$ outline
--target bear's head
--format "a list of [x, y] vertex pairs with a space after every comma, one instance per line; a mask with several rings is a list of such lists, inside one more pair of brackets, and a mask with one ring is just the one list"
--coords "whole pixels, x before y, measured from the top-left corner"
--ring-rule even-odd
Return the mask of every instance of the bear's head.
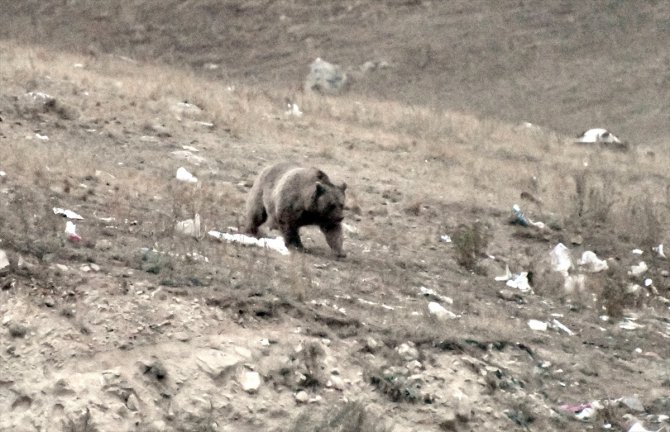
[[331, 226], [339, 224], [344, 218], [344, 213], [345, 193], [347, 185], [343, 183], [339, 186], [323, 182], [317, 182], [315, 187], [314, 198], [314, 211], [318, 214], [323, 226]]

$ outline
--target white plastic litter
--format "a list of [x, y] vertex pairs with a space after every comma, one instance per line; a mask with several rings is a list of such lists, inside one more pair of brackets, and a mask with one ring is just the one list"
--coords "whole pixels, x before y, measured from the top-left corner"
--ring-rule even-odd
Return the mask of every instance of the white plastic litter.
[[533, 319], [532, 319], [528, 321], [528, 325], [532, 330], [539, 331], [546, 331], [548, 327], [548, 323], [546, 322]]
[[69, 219], [81, 220], [85, 219], [82, 216], [75, 212], [71, 210], [54, 207], [53, 209], [53, 213], [57, 215], [61, 215]]
[[607, 130], [602, 128], [592, 128], [582, 133], [577, 139], [577, 143], [615, 143], [620, 144], [621, 142], [616, 136]]
[[200, 237], [201, 229], [201, 224], [200, 215], [196, 214], [194, 218], [178, 222], [175, 227], [175, 231], [181, 234], [194, 237]]
[[574, 335], [574, 332], [573, 332], [567, 327], [559, 321], [555, 319], [552, 320], [552, 325], [556, 328], [560, 329], [561, 330], [567, 334], [571, 336]]
[[235, 233], [236, 234], [224, 233], [213, 230], [208, 232], [208, 235], [215, 238], [229, 242], [237, 243], [271, 249], [276, 251], [283, 255], [289, 255], [290, 253], [288, 249], [285, 245], [282, 237], [270, 238], [256, 238], [251, 236]]
[[65, 234], [67, 235], [67, 239], [72, 242], [77, 242], [81, 240], [81, 237], [76, 232], [76, 225], [72, 222], [67, 220], [65, 230]]
[[663, 244], [659, 244], [658, 246], [654, 247], [653, 246], [653, 250], [657, 255], [658, 257], [666, 259], [667, 258], [665, 254], [664, 253]]
[[569, 249], [562, 243], [558, 243], [553, 249], [550, 253], [551, 259], [551, 265], [553, 270], [562, 273], [567, 279], [568, 275], [568, 272], [573, 266], [570, 255]]
[[595, 273], [603, 271], [609, 269], [608, 264], [606, 260], [600, 260], [594, 252], [590, 251], [584, 251], [579, 262], [580, 266], [584, 267], [584, 270], [591, 273]]
[[49, 141], [49, 137], [46, 135], [42, 135], [38, 133], [35, 134], [35, 135], [37, 139], [44, 141]]
[[452, 241], [451, 237], [450, 236], [445, 234], [446, 235], [441, 235], [440, 239], [444, 242], [447, 243], [451, 243]]
[[581, 411], [579, 413], [575, 414], [575, 418], [576, 418], [583, 421], [587, 421], [594, 417], [597, 413], [597, 409], [593, 407], [588, 407], [586, 408], [585, 408]]
[[458, 316], [452, 312], [446, 309], [437, 302], [429, 302], [428, 307], [429, 313], [437, 318], [441, 320], [454, 319], [458, 318]]
[[194, 176], [183, 167], [179, 167], [176, 173], [176, 176], [177, 180], [192, 183], [197, 183], [198, 181], [197, 177]]
[[289, 116], [302, 117], [303, 113], [300, 109], [298, 105], [294, 103], [289, 103], [287, 104], [288, 108], [285, 114]]
[[504, 275], [496, 276], [495, 279], [497, 281], [507, 281], [512, 278], [513, 275], [512, 274], [510, 270], [508, 265], [506, 265], [505, 272], [505, 274]]
[[527, 292], [532, 290], [527, 277], [529, 272], [521, 272], [513, 275], [506, 283], [507, 286], [518, 289], [523, 292]]
[[633, 249], [631, 252], [636, 255], [642, 255], [644, 253], [643, 250], [639, 249]]
[[637, 265], [635, 265], [631, 266], [631, 270], [627, 272], [629, 276], [637, 276], [641, 275], [647, 271], [648, 267], [644, 261], [642, 261]]

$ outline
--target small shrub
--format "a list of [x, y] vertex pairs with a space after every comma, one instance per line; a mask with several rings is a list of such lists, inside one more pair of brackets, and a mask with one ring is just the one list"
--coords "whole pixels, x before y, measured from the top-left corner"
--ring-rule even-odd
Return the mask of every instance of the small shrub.
[[456, 258], [458, 263], [465, 268], [472, 271], [476, 270], [479, 259], [484, 253], [488, 243], [488, 237], [482, 223], [478, 221], [468, 225], [464, 224], [459, 226], [452, 237], [452, 241], [456, 251]]

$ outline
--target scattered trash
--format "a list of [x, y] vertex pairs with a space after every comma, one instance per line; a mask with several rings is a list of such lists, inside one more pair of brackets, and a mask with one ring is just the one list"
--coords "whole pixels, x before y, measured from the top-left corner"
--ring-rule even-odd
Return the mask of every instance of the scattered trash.
[[65, 231], [64, 231], [67, 236], [68, 240], [75, 243], [80, 241], [81, 237], [76, 233], [76, 225], [72, 222], [67, 220], [66, 224]]
[[627, 272], [629, 276], [638, 276], [644, 273], [648, 270], [648, 267], [644, 261], [642, 261], [637, 265], [635, 265], [631, 266], [631, 270]]
[[242, 234], [237, 234], [223, 233], [213, 230], [208, 232], [208, 235], [215, 238], [229, 242], [239, 243], [245, 245], [251, 245], [259, 247], [271, 249], [276, 251], [283, 255], [289, 255], [290, 253], [286, 246], [282, 237], [270, 238], [257, 238]]
[[512, 278], [513, 275], [512, 274], [510, 270], [508, 265], [506, 265], [505, 272], [505, 274], [500, 276], [496, 276], [495, 279], [497, 281], [507, 281]]
[[624, 320], [619, 323], [619, 328], [626, 330], [635, 330], [640, 328], [644, 328], [644, 325], [638, 324], [631, 318], [624, 318]]
[[595, 273], [603, 271], [609, 268], [607, 261], [599, 259], [595, 253], [591, 251], [584, 251], [579, 262], [580, 266], [584, 267], [584, 270], [591, 273]]
[[428, 307], [429, 313], [437, 318], [441, 320], [454, 319], [458, 318], [458, 316], [452, 312], [446, 309], [437, 302], [429, 302]]
[[506, 281], [506, 285], [512, 288], [516, 288], [523, 292], [528, 292], [532, 290], [528, 280], [528, 272], [521, 272], [513, 275], [510, 279]]
[[440, 240], [446, 243], [452, 243], [452, 240], [450, 236], [445, 234], [446, 235], [441, 235]]
[[582, 421], [587, 421], [595, 417], [597, 413], [597, 409], [595, 407], [591, 406], [586, 408], [585, 408], [581, 411], [579, 413], [575, 414], [575, 418], [576, 418]]
[[57, 215], [61, 215], [69, 219], [81, 220], [85, 219], [82, 216], [75, 212], [71, 210], [54, 207], [53, 209], [53, 213]]
[[552, 322], [553, 327], [557, 328], [561, 330], [567, 334], [571, 336], [574, 335], [574, 332], [573, 332], [567, 327], [556, 319], [553, 319]]
[[49, 137], [46, 135], [42, 135], [38, 133], [36, 133], [35, 136], [38, 139], [44, 141], [49, 141]]
[[639, 249], [633, 249], [631, 252], [636, 255], [642, 255], [644, 253], [643, 250]]
[[512, 212], [514, 217], [514, 222], [521, 225], [526, 227], [533, 226], [540, 229], [544, 229], [546, 225], [542, 222], [537, 222], [533, 221], [525, 215], [521, 210], [518, 204], [514, 204], [512, 208]]
[[546, 331], [548, 327], [548, 323], [546, 322], [533, 319], [532, 319], [528, 321], [528, 325], [532, 330], [539, 331]]
[[184, 168], [180, 167], [176, 172], [176, 176], [177, 180], [192, 183], [197, 183], [198, 181], [197, 177], [194, 176]]
[[175, 231], [181, 234], [194, 237], [200, 237], [201, 227], [200, 215], [196, 213], [194, 218], [178, 222], [175, 227]]
[[303, 116], [303, 112], [300, 110], [299, 106], [295, 103], [289, 103], [287, 104], [288, 108], [287, 110], [284, 114], [288, 116], [301, 117]]
[[622, 142], [613, 134], [607, 130], [602, 128], [593, 128], [588, 130], [587, 130], [581, 134], [577, 138], [577, 143], [610, 143], [621, 144]]
[[573, 266], [570, 255], [569, 249], [562, 243], [558, 243], [552, 250], [550, 253], [551, 257], [551, 265], [553, 270], [562, 274], [567, 278], [568, 276], [568, 272]]
[[666, 255], [664, 253], [663, 244], [659, 244], [658, 246], [652, 248], [655, 253], [656, 253], [658, 257], [662, 258], [667, 259]]
[[573, 414], [577, 414], [588, 408], [593, 408], [592, 404], [590, 403], [585, 403], [581, 404], [565, 404], [560, 406], [559, 409], [565, 412], [571, 413]]

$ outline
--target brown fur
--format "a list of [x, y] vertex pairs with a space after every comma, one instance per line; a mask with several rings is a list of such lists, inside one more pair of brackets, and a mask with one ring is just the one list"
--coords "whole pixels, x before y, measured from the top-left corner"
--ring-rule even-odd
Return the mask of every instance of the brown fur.
[[335, 186], [323, 171], [316, 168], [304, 168], [292, 163], [284, 162], [265, 168], [259, 175], [253, 185], [248, 198], [246, 207], [247, 217], [245, 232], [257, 237], [259, 228], [267, 219], [269, 228], [276, 228], [280, 230], [288, 247], [293, 247], [300, 250], [304, 249], [299, 234], [299, 228], [308, 225], [317, 225], [324, 234], [331, 249], [339, 256], [345, 256], [342, 247], [343, 240], [341, 223], [343, 218], [346, 184]]

